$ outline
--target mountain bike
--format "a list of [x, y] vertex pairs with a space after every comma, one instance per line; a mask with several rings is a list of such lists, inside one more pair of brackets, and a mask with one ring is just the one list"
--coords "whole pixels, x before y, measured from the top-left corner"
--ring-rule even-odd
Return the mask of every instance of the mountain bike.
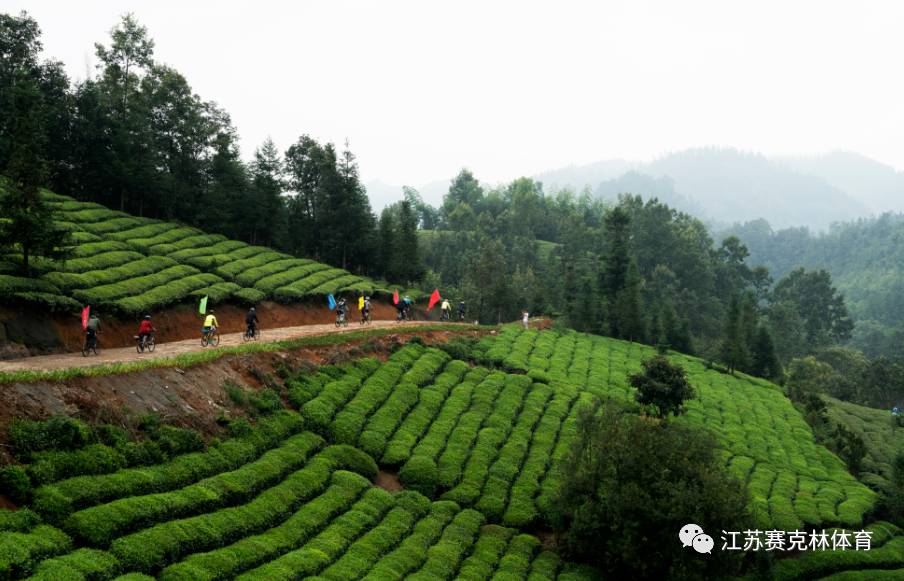
[[136, 342], [136, 350], [138, 353], [142, 353], [146, 350], [149, 352], [153, 352], [156, 347], [155, 336], [152, 332], [150, 335], [140, 336], [135, 336]]
[[96, 334], [93, 338], [88, 336], [87, 335], [83, 345], [82, 352], [82, 356], [87, 357], [92, 351], [94, 355], [98, 355], [98, 348], [99, 340]]
[[345, 312], [337, 312], [336, 320], [334, 325], [337, 327], [343, 326], [347, 328], [348, 324], [347, 318]]
[[251, 341], [256, 341], [260, 339], [260, 328], [256, 325], [252, 328], [246, 328], [242, 336], [244, 342]]
[[367, 310], [362, 310], [361, 315], [360, 324], [363, 325], [367, 324], [369, 325], [372, 321], [372, 319], [369, 311]]
[[442, 309], [440, 321], [449, 321], [450, 319], [450, 312], [447, 310], [443, 310]]
[[201, 337], [201, 346], [206, 347], [210, 345], [214, 346], [218, 346], [220, 341], [220, 336], [218, 331], [215, 327], [207, 331], [202, 330]]

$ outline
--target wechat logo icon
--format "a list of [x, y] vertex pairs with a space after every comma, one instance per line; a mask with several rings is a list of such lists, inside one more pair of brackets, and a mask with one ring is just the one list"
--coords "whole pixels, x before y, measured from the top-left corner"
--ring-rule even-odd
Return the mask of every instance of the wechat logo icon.
[[681, 540], [683, 547], [693, 547], [694, 550], [702, 554], [710, 554], [714, 545], [714, 541], [709, 535], [705, 534], [702, 528], [695, 524], [686, 524], [679, 532], [679, 539]]

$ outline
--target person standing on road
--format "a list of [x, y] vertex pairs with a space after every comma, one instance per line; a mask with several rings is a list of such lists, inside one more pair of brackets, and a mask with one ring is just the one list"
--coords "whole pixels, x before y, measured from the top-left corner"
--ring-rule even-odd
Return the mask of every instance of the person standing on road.
[[522, 322], [525, 329], [529, 329], [529, 312], [525, 309], [522, 314]]

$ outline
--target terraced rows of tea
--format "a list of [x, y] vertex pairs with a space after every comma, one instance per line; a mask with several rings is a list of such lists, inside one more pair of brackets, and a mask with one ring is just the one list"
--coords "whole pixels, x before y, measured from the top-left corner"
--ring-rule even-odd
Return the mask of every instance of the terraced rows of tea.
[[[562, 478], [560, 462], [576, 438], [577, 411], [599, 398], [634, 399], [627, 377], [652, 350], [635, 344], [571, 332], [525, 331], [512, 325], [472, 346], [427, 347], [415, 341], [394, 351], [387, 359], [367, 358], [285, 374], [284, 395], [294, 411], [281, 410], [258, 421], [254, 428], [199, 451], [175, 456], [149, 467], [110, 459], [118, 452], [98, 443], [79, 450], [37, 454], [25, 470], [36, 487], [28, 511], [0, 511], [0, 578], [87, 579], [146, 579], [146, 574], [163, 579], [402, 579], [585, 579], [594, 572], [562, 561], [524, 531], [548, 528], [549, 511]], [[781, 561], [775, 570], [781, 579], [812, 579], [842, 571], [855, 576], [876, 569], [894, 569], [902, 556], [904, 533], [894, 525], [865, 521], [876, 502], [875, 494], [847, 473], [842, 462], [813, 440], [813, 433], [780, 390], [766, 381], [709, 370], [698, 359], [672, 354], [685, 368], [698, 394], [680, 420], [712, 431], [723, 451], [727, 468], [746, 483], [759, 529], [866, 528], [875, 533], [873, 552], [819, 552]], [[371, 484], [380, 470], [397, 473], [405, 491], [392, 493]]]
[[[876, 503], [876, 494], [850, 474], [841, 460], [815, 441], [810, 428], [777, 386], [763, 380], [742, 376], [737, 377], [707, 369], [700, 360], [674, 353], [671, 358], [683, 365], [698, 396], [687, 403], [687, 415], [679, 420], [711, 430], [721, 446], [729, 469], [746, 483], [751, 497], [751, 508], [761, 528], [793, 530], [807, 526], [840, 525], [850, 527], [858, 526]], [[626, 374], [640, 369], [640, 360], [655, 353], [650, 347], [596, 336], [546, 331], [527, 331], [511, 325], [498, 335], [485, 338], [477, 348], [477, 358], [525, 373], [534, 379], [569, 384], [597, 396], [632, 400], [634, 391], [627, 383]]]
[[345, 291], [374, 290], [371, 281], [311, 260], [295, 258], [264, 247], [254, 246], [173, 223], [142, 218], [111, 210], [98, 204], [81, 202], [45, 191], [44, 196], [60, 217], [59, 225], [72, 233], [72, 257], [64, 262], [37, 261], [34, 266], [41, 274], [36, 280], [17, 276], [19, 256], [0, 256], [0, 294], [22, 301], [69, 310], [88, 304], [128, 314], [143, 313], [194, 297], [208, 295], [213, 303], [233, 298], [243, 302], [256, 304], [267, 297], [288, 303], [310, 296]]
[[[262, 420], [247, 432], [195, 453], [177, 456], [161, 464], [55, 480], [49, 475], [35, 492], [30, 510], [0, 511], [0, 579], [192, 579], [298, 579], [315, 576], [321, 579], [549, 579], [578, 580], [592, 578], [592, 571], [560, 560], [556, 554], [543, 550], [537, 538], [492, 523], [483, 513], [446, 500], [434, 501], [415, 491], [389, 492], [372, 484], [379, 468], [369, 455], [349, 445], [333, 444], [305, 428], [307, 423], [296, 412], [280, 411]], [[88, 454], [83, 450], [55, 453], [59, 463], [65, 455]], [[96, 464], [73, 464], [93, 473]], [[356, 369], [371, 368], [365, 362]]]

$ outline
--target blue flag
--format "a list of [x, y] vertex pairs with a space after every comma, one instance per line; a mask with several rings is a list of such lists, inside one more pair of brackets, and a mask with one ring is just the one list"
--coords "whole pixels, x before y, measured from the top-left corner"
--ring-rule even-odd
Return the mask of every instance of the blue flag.
[[336, 301], [333, 295], [329, 293], [328, 297], [328, 301], [330, 310], [334, 310], [336, 307]]

